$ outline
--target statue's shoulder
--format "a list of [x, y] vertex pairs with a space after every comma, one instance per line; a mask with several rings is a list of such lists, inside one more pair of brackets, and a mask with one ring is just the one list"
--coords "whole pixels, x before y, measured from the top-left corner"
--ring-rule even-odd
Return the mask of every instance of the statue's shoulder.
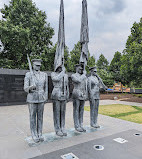
[[25, 75], [26, 77], [30, 77], [31, 73], [29, 72], [28, 71]]
[[68, 74], [65, 74], [65, 77], [68, 78]]
[[76, 73], [73, 73], [71, 76], [71, 77], [75, 77], [79, 75]]
[[88, 80], [91, 80], [92, 78], [92, 76], [90, 76], [89, 75]]
[[42, 76], [46, 76], [47, 74], [48, 73], [42, 72], [40, 72]]
[[56, 76], [56, 72], [52, 72], [51, 75], [51, 77]]
[[88, 79], [92, 78], [90, 77], [92, 76], [88, 76]]

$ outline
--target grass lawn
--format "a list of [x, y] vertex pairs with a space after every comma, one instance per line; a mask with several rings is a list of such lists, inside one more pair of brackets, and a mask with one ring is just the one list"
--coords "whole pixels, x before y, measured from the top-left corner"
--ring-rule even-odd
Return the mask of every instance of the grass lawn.
[[[99, 114], [106, 115], [112, 117], [121, 119], [137, 123], [142, 124], [142, 107], [132, 106], [118, 104], [115, 104], [111, 105], [100, 105], [99, 108]], [[88, 106], [86, 106], [85, 109], [86, 111], [90, 111], [90, 107]]]
[[134, 96], [141, 98], [142, 98], [142, 94], [134, 94]]

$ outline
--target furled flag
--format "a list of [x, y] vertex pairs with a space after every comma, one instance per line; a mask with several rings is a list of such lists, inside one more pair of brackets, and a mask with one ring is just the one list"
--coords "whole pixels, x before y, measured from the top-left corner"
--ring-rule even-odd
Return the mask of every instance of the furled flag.
[[64, 54], [65, 40], [64, 25], [64, 7], [63, 0], [61, 0], [60, 9], [59, 25], [58, 35], [58, 39], [56, 51], [55, 55], [54, 64], [54, 69], [56, 72], [56, 69], [60, 66], [64, 67]]
[[81, 46], [81, 50], [80, 63], [84, 63], [84, 70], [86, 65], [87, 65], [88, 57], [88, 51], [89, 53], [88, 49], [89, 35], [88, 19], [87, 6], [87, 2], [88, 1], [84, 0], [82, 2], [82, 12], [81, 27], [80, 40]]

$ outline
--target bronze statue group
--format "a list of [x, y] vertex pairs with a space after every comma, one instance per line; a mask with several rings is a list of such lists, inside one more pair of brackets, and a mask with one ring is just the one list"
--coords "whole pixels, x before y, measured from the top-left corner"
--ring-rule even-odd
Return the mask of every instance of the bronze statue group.
[[[91, 75], [87, 77], [85, 68], [87, 64], [88, 58], [88, 48], [89, 36], [87, 6], [87, 0], [82, 0], [82, 10], [81, 33], [80, 39], [81, 47], [81, 54], [79, 62], [76, 66], [76, 73], [72, 74], [71, 78], [73, 83], [74, 87], [72, 94], [73, 106], [73, 112], [74, 126], [76, 131], [81, 132], [87, 132], [83, 126], [83, 118], [85, 101], [89, 99], [90, 103], [90, 123], [91, 127], [97, 128], [101, 127], [97, 123], [99, 102], [100, 96], [100, 88], [103, 88], [105, 91], [107, 88], [104, 84], [101, 79], [97, 74], [97, 70], [96, 66], [89, 68]], [[66, 104], [69, 98], [69, 87], [68, 76], [65, 69], [64, 64], [64, 48], [65, 44], [64, 23], [64, 9], [63, 0], [61, 0], [60, 11], [59, 26], [58, 41], [55, 55], [54, 66], [54, 72], [51, 73], [51, 77], [53, 85], [53, 89], [51, 97], [53, 104], [53, 114], [54, 126], [56, 135], [63, 137], [63, 136], [67, 136], [67, 132], [65, 130], [65, 124]], [[27, 97], [27, 101], [29, 109], [30, 119], [30, 126], [32, 138], [36, 143], [44, 141], [42, 133], [43, 119], [44, 105], [48, 99], [48, 77], [46, 73], [40, 71], [41, 64], [42, 60], [38, 59], [33, 59], [31, 64], [30, 60], [28, 55], [28, 60], [30, 72], [26, 73], [24, 84], [24, 90], [28, 93]]]
[[[73, 112], [74, 126], [76, 131], [80, 132], [84, 132], [86, 131], [83, 126], [83, 121], [84, 105], [86, 100], [89, 99], [90, 103], [90, 125], [95, 128], [99, 128], [99, 125], [97, 123], [98, 111], [100, 95], [100, 89], [103, 85], [103, 89], [105, 90], [107, 89], [98, 75], [96, 74], [97, 70], [95, 66], [90, 68], [91, 75], [87, 78], [86, 74], [84, 73], [84, 69], [82, 64], [78, 64], [76, 67], [76, 72], [71, 76], [74, 87], [72, 94], [73, 104]], [[40, 59], [32, 59], [33, 67], [32, 71], [26, 73], [24, 84], [24, 90], [28, 93], [27, 97], [27, 101], [29, 109], [30, 117], [30, 126], [32, 137], [35, 143], [44, 141], [42, 134], [44, 103], [48, 101], [48, 79], [46, 73], [40, 71], [41, 61]], [[67, 132], [65, 130], [65, 122], [66, 104], [69, 98], [69, 93], [68, 76], [65, 71], [65, 68], [61, 65], [54, 70], [56, 71], [51, 73], [51, 78], [54, 86], [51, 97], [53, 101], [53, 115], [54, 125], [55, 131], [58, 136], [67, 136]]]

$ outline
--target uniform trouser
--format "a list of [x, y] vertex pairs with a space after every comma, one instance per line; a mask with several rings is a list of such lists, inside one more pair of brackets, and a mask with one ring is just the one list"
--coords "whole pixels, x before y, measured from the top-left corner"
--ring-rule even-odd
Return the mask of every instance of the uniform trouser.
[[85, 101], [84, 100], [74, 99], [73, 102], [73, 115], [74, 123], [74, 127], [77, 128], [83, 127], [83, 121], [84, 107]]
[[54, 124], [55, 132], [62, 131], [64, 131], [65, 125], [65, 120], [66, 106], [66, 101], [64, 101], [54, 100], [53, 103], [53, 112]]
[[43, 119], [44, 104], [45, 103], [29, 103], [28, 106], [29, 106], [30, 120], [30, 127], [32, 136], [34, 136], [38, 137], [42, 136]]
[[90, 100], [90, 125], [98, 124], [97, 123], [98, 113], [99, 103], [99, 99], [94, 99]]

